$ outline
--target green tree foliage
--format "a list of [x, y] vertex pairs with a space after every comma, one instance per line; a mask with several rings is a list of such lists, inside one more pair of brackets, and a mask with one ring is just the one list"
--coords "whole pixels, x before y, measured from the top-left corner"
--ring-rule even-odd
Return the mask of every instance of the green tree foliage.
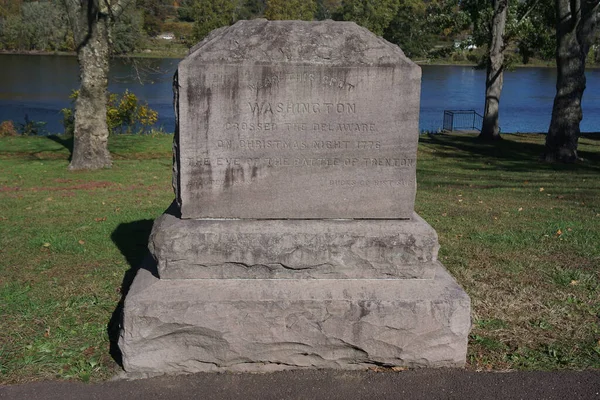
[[488, 0], [462, 0], [460, 4], [461, 4], [461, 8], [469, 17], [473, 32], [477, 29], [482, 25], [488, 25], [491, 18], [486, 18], [481, 22], [481, 17], [492, 10], [492, 2]]
[[530, 0], [530, 1], [517, 3], [515, 22], [517, 20], [517, 25], [514, 29], [517, 40], [517, 49], [522, 62], [527, 64], [532, 57], [544, 60], [554, 60], [556, 49], [556, 39], [555, 30], [556, 22], [554, 1], [544, 0]]
[[189, 22], [194, 22], [193, 4], [193, 0], [183, 0], [180, 4], [179, 8], [177, 10], [177, 16], [180, 21]]
[[25, 28], [23, 33], [27, 41], [27, 47], [32, 50], [65, 50], [65, 44], [69, 35], [67, 28], [68, 23], [66, 17], [66, 13], [54, 3], [45, 2], [22, 3], [22, 18]]
[[317, 11], [317, 4], [315, 0], [267, 0], [266, 3], [265, 17], [270, 20], [305, 20], [309, 21], [313, 20]]
[[22, 27], [22, 19], [20, 14], [18, 15], [10, 15], [3, 17], [0, 21], [0, 49], [7, 50], [17, 50], [22, 49], [25, 45], [21, 35]]
[[143, 16], [142, 12], [133, 8], [128, 8], [123, 14], [115, 23], [111, 31], [111, 50], [113, 54], [125, 54], [130, 53], [138, 49], [144, 37], [143, 27]]
[[137, 5], [138, 9], [142, 10], [143, 16], [143, 28], [147, 35], [151, 37], [158, 35], [162, 30], [162, 22], [166, 19], [167, 13], [166, 5], [163, 0], [137, 0]]
[[236, 6], [236, 19], [252, 19], [258, 17], [264, 16], [265, 11], [266, 7], [266, 0], [239, 0]]
[[[0, 18], [0, 49], [20, 51], [74, 51], [75, 47], [72, 32], [69, 25], [66, 12], [62, 3], [46, 2], [27, 2], [22, 4], [18, 13]], [[130, 9], [123, 14], [122, 19], [118, 20], [112, 28], [111, 38], [113, 53], [118, 54], [129, 53], [136, 50], [143, 37], [143, 33], [141, 29], [142, 19], [141, 12]]]
[[316, 20], [335, 19], [342, 19], [341, 15], [342, 13], [342, 0], [317, 0], [317, 10], [315, 16]]
[[464, 32], [468, 30], [470, 26], [470, 20], [468, 12], [462, 9], [458, 0], [433, 0], [427, 4], [426, 12], [428, 25], [430, 32], [445, 40], [452, 40], [462, 36]]
[[[555, 5], [553, 0], [529, 0], [511, 2], [508, 12], [505, 39], [507, 52], [506, 63], [511, 64], [517, 61], [527, 64], [532, 57], [544, 60], [553, 60], [556, 49], [555, 24]], [[469, 15], [471, 21], [474, 43], [485, 48], [490, 39], [490, 25], [492, 18], [493, 10], [490, 3], [479, 0], [464, 0], [461, 4], [464, 11]]]
[[72, 49], [72, 40], [69, 33], [66, 15], [63, 8], [58, 3], [44, 2], [30, 2], [22, 4], [18, 14], [12, 14], [0, 19], [0, 48], [8, 50], [65, 51]]
[[400, 7], [400, 0], [343, 0], [342, 5], [342, 16], [345, 21], [353, 21], [362, 26], [368, 29], [374, 33], [381, 36], [397, 14]]
[[17, 15], [20, 13], [22, 2], [22, 0], [0, 0], [0, 19], [12, 15]]
[[428, 20], [427, 10], [424, 3], [419, 0], [402, 0], [395, 16], [386, 29], [384, 33], [384, 37], [391, 42], [399, 45], [408, 57], [419, 57], [426, 56], [435, 43], [435, 37], [431, 30], [431, 26]]
[[591, 46], [590, 52], [588, 55], [587, 61], [591, 63], [600, 63], [600, 37], [599, 37], [594, 45]]
[[232, 24], [235, 20], [235, 3], [231, 0], [195, 0], [191, 5], [191, 14], [195, 22], [194, 27], [194, 38], [197, 40], [201, 40], [210, 32], [215, 29]]

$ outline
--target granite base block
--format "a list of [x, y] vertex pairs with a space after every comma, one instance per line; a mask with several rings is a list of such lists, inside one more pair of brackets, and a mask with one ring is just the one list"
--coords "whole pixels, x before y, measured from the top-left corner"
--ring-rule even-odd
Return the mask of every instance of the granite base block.
[[125, 301], [121, 336], [119, 342], [125, 370], [130, 373], [146, 374], [189, 373], [208, 371], [269, 371], [296, 368], [362, 369], [373, 366], [440, 367], [461, 367], [465, 364], [468, 333], [470, 329], [470, 298], [440, 264], [436, 263], [435, 280], [379, 279], [227, 279], [161, 280], [144, 268], [139, 271]]
[[177, 215], [173, 206], [155, 221], [149, 243], [150, 250], [158, 264], [158, 274], [161, 279], [221, 279], [232, 278], [289, 279], [321, 278], [330, 279], [364, 279], [381, 278], [430, 279], [434, 276], [439, 246], [436, 231], [414, 212], [411, 220], [251, 220], [229, 219], [223, 220], [181, 219]]

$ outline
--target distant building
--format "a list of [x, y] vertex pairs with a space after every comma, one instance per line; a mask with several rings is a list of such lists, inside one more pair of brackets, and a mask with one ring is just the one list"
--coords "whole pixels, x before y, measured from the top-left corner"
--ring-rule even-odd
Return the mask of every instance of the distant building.
[[168, 40], [174, 40], [175, 38], [175, 37], [174, 33], [170, 32], [165, 32], [160, 34], [156, 37], [159, 39]]
[[461, 40], [455, 40], [454, 43], [454, 47], [457, 48], [468, 50], [472, 50], [477, 49], [477, 47], [474, 43], [473, 39], [471, 36], [467, 36], [465, 39]]

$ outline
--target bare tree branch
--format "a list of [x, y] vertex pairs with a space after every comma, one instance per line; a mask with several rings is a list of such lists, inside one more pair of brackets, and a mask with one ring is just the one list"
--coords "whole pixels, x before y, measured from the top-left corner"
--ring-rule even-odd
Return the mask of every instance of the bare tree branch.
[[539, 0], [535, 0], [530, 6], [529, 8], [522, 17], [518, 20], [517, 25], [521, 24], [529, 15], [535, 8], [536, 6], [539, 2]]
[[61, 0], [62, 3], [66, 11], [69, 23], [73, 32], [75, 41], [78, 42], [80, 41], [80, 35], [84, 27], [82, 19], [82, 3], [78, 0]]
[[136, 0], [118, 0], [115, 4], [111, 4], [110, 0], [103, 0], [113, 21], [119, 18], [126, 9], [134, 4]]

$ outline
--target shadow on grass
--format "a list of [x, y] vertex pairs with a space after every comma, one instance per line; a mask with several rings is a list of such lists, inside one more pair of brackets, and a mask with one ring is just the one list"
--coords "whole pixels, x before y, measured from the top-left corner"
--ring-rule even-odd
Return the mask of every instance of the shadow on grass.
[[71, 162], [73, 150], [73, 144], [74, 140], [73, 137], [63, 137], [56, 135], [48, 135], [47, 138], [55, 142], [60, 144], [69, 151], [69, 162]]
[[107, 331], [110, 342], [110, 353], [114, 360], [122, 367], [122, 356], [118, 344], [119, 337], [122, 319], [122, 312], [126, 296], [139, 269], [145, 269], [151, 272], [155, 276], [157, 276], [156, 265], [148, 249], [148, 242], [154, 220], [140, 220], [132, 222], [120, 224], [111, 235], [111, 239], [117, 246], [129, 264], [130, 268], [124, 275], [120, 291], [121, 298], [116, 308], [113, 312], [110, 320], [107, 326]]
[[[501, 162], [504, 169], [518, 171], [529, 171], [535, 169], [547, 169], [562, 170], [585, 169], [596, 171], [600, 170], [600, 153], [582, 150], [578, 153], [585, 161], [575, 164], [549, 164], [538, 161], [544, 150], [544, 144], [528, 142], [524, 140], [514, 141], [509, 139], [492, 142], [482, 141], [475, 136], [470, 136], [446, 134], [435, 134], [419, 138], [422, 144], [434, 144], [452, 150], [436, 152], [436, 157], [440, 157], [460, 159], [472, 159], [476, 157], [481, 157], [490, 162]], [[523, 138], [527, 135], [518, 135]]]

